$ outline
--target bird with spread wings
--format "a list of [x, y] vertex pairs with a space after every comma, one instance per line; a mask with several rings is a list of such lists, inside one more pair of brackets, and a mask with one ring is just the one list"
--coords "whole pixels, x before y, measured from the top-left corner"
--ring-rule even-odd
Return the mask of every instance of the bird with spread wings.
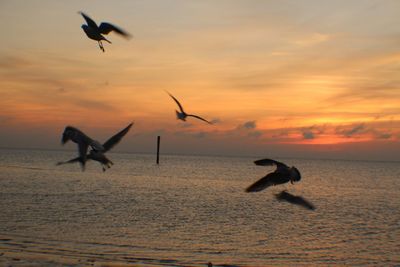
[[182, 106], [178, 100], [171, 94], [168, 92], [167, 92], [171, 98], [175, 101], [178, 106], [180, 111], [175, 110], [177, 111], [176, 112], [177, 119], [179, 119], [183, 121], [186, 121], [186, 118], [189, 117], [193, 117], [203, 121], [207, 123], [211, 124], [213, 123], [199, 116], [193, 114], [189, 114], [185, 112]]
[[[94, 149], [90, 150], [89, 154], [80, 154], [80, 156], [67, 161], [62, 162], [58, 162], [57, 165], [59, 165], [78, 162], [84, 162], [88, 160], [91, 160], [98, 161], [102, 166], [103, 171], [107, 170], [106, 169], [111, 167], [114, 163], [105, 156], [105, 153], [112, 149], [116, 144], [120, 142], [123, 137], [127, 134], [133, 124], [134, 123], [130, 123], [129, 125], [119, 132], [110, 138], [102, 145], [103, 149], [104, 150], [100, 150]], [[84, 165], [83, 163], [82, 170], [84, 170]]]
[[110, 32], [114, 32], [125, 38], [129, 39], [131, 36], [129, 33], [116, 26], [112, 24], [107, 22], [103, 22], [98, 26], [95, 21], [90, 18], [89, 16], [82, 12], [77, 12], [82, 15], [85, 20], [87, 24], [84, 24], [81, 26], [83, 30], [86, 34], [88, 38], [92, 39], [97, 41], [100, 49], [104, 52], [105, 52], [105, 50], [102, 41], [105, 41], [111, 44], [111, 42], [103, 36], [109, 34]]

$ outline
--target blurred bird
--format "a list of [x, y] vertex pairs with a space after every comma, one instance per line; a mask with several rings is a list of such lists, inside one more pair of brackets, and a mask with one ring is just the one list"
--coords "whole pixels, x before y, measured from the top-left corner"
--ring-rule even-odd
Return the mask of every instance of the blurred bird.
[[102, 43], [103, 40], [106, 41], [111, 44], [111, 42], [104, 37], [103, 34], [107, 35], [109, 33], [112, 31], [128, 39], [132, 36], [131, 35], [125, 31], [114, 25], [106, 22], [102, 22], [99, 27], [89, 16], [82, 12], [77, 12], [82, 15], [85, 20], [87, 24], [84, 24], [81, 26], [83, 30], [86, 34], [88, 38], [98, 41], [99, 48], [104, 52], [105, 52], [105, 50]]
[[290, 181], [292, 183], [300, 181], [301, 175], [297, 168], [293, 167], [289, 167], [283, 163], [274, 160], [268, 159], [261, 159], [263, 160], [258, 160], [254, 162], [256, 165], [263, 166], [271, 166], [275, 165], [277, 169], [273, 172], [268, 174], [251, 185], [246, 189], [246, 192], [257, 192], [261, 191], [270, 186], [272, 186], [286, 183]]
[[[86, 161], [89, 160], [94, 160], [99, 162], [102, 166], [103, 171], [106, 171], [106, 169], [111, 167], [114, 163], [105, 156], [104, 153], [105, 153], [112, 149], [115, 145], [121, 141], [121, 140], [127, 133], [130, 129], [133, 124], [134, 123], [130, 123], [129, 125], [119, 132], [110, 138], [102, 145], [103, 149], [103, 150], [92, 149], [87, 155], [85, 154]], [[57, 165], [60, 165], [69, 163], [82, 162], [83, 159], [81, 155], [80, 156], [64, 162], [58, 162]]]
[[92, 150], [96, 151], [100, 151], [100, 152], [104, 150], [104, 147], [97, 141], [91, 138], [78, 129], [74, 127], [70, 126], [67, 126], [64, 131], [62, 135], [62, 141], [61, 139], [62, 145], [63, 145], [69, 141], [70, 140], [73, 142], [77, 143], [79, 152], [79, 159], [76, 161], [79, 161], [81, 165], [82, 169], [84, 169], [86, 161], [86, 154], [89, 146], [91, 146]]
[[176, 115], [178, 120], [179, 119], [183, 121], [186, 121], [186, 118], [190, 116], [201, 120], [210, 124], [212, 124], [212, 122], [208, 121], [205, 119], [199, 116], [191, 114], [187, 114], [183, 109], [182, 105], [179, 102], [173, 95], [168, 92], [167, 92], [170, 96], [176, 103], [178, 106], [180, 110], [180, 112], [176, 110]]
[[284, 190], [278, 194], [275, 194], [276, 199], [277, 199], [280, 201], [286, 201], [292, 204], [299, 205], [310, 210], [315, 210], [315, 206], [311, 203], [302, 197], [300, 196], [296, 196], [289, 193]]

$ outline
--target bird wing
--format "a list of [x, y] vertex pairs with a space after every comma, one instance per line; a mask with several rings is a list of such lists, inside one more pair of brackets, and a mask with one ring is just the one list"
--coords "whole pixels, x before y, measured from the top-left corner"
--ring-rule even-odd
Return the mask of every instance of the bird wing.
[[271, 159], [260, 159], [262, 160], [258, 160], [254, 161], [255, 164], [259, 166], [271, 166], [275, 165], [277, 168], [278, 169], [286, 169], [289, 167], [285, 164]]
[[248, 192], [258, 192], [263, 190], [268, 187], [285, 183], [289, 182], [290, 178], [290, 177], [278, 172], [274, 172], [268, 174], [254, 183], [248, 187], [247, 187], [245, 191]]
[[276, 198], [281, 201], [286, 201], [292, 204], [298, 205], [308, 209], [310, 210], [314, 210], [315, 208], [315, 206], [313, 204], [302, 197], [293, 195], [285, 191], [283, 191], [280, 193], [275, 195]]
[[210, 124], [213, 124], [209, 121], [208, 121], [205, 119], [199, 116], [190, 114], [187, 114], [187, 116], [190, 116], [201, 120], [206, 122]]
[[134, 123], [130, 123], [128, 126], [113, 136], [104, 143], [103, 146], [105, 150], [102, 152], [104, 153], [108, 151], [118, 143], [127, 133], [130, 129], [133, 124]]
[[99, 29], [100, 33], [105, 34], [107, 34], [113, 31], [122, 36], [126, 38], [130, 38], [131, 36], [129, 33], [114, 25], [106, 22], [102, 22], [99, 27]]
[[167, 92], [174, 101], [175, 101], [179, 108], [181, 112], [186, 114], [184, 111], [182, 106], [179, 102], [173, 95], [168, 92]]
[[79, 14], [81, 14], [85, 20], [88, 26], [92, 28], [97, 29], [98, 27], [97, 25], [89, 16], [82, 12], [79, 12]]
[[[78, 157], [71, 159], [67, 161], [61, 161], [56, 163], [57, 166], [65, 164], [75, 163], [78, 162], [82, 162], [82, 158], [81, 157]], [[86, 162], [87, 161], [89, 160], [93, 158], [91, 156], [89, 153], [86, 158]]]
[[56, 163], [57, 167], [59, 165], [67, 164], [71, 163], [80, 162], [81, 158], [80, 157], [76, 157], [76, 158], [71, 159], [67, 161], [63, 161]]

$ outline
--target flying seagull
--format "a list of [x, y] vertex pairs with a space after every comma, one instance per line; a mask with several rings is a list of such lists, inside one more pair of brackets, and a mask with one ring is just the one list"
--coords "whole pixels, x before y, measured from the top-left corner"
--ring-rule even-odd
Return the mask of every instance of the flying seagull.
[[290, 181], [292, 183], [300, 181], [301, 175], [297, 168], [293, 167], [289, 167], [283, 163], [270, 159], [263, 159], [253, 162], [257, 165], [262, 166], [270, 166], [275, 165], [277, 169], [273, 172], [268, 174], [251, 185], [246, 189], [246, 192], [258, 192], [270, 186], [272, 186], [286, 183]]
[[289, 193], [284, 190], [278, 194], [275, 195], [276, 199], [277, 199], [280, 201], [286, 201], [292, 204], [299, 205], [310, 210], [315, 210], [315, 206], [311, 203], [302, 197], [300, 196], [296, 196]]
[[174, 101], [175, 101], [178, 106], [180, 110], [180, 112], [176, 110], [176, 115], [178, 120], [179, 119], [183, 121], [186, 121], [186, 118], [190, 116], [201, 120], [210, 124], [212, 124], [212, 122], [208, 121], [205, 119], [199, 116], [191, 114], [187, 114], [183, 109], [182, 105], [180, 103], [173, 95], [168, 92], [167, 92]]
[[[133, 124], [134, 123], [130, 123], [129, 125], [119, 132], [107, 140], [102, 146], [104, 148], [102, 151], [94, 149], [90, 150], [89, 154], [85, 154], [86, 158], [86, 160], [94, 160], [99, 162], [102, 166], [103, 171], [106, 171], [106, 168], [110, 168], [114, 163], [105, 156], [104, 153], [105, 153], [113, 148], [116, 144], [120, 142], [121, 140], [127, 133], [130, 129]], [[64, 162], [58, 162], [57, 165], [60, 165], [70, 163], [81, 162], [82, 160], [82, 156], [80, 156]]]
[[77, 128], [71, 126], [67, 126], [64, 131], [62, 135], [62, 141], [61, 139], [62, 145], [63, 145], [69, 141], [70, 140], [73, 142], [77, 143], [79, 152], [79, 161], [81, 165], [82, 169], [84, 169], [86, 161], [86, 154], [89, 146], [95, 151], [103, 151], [104, 147], [97, 141], [91, 138]]
[[99, 47], [104, 53], [106, 51], [105, 50], [102, 43], [103, 40], [111, 44], [111, 42], [102, 35], [106, 35], [112, 31], [128, 39], [132, 36], [131, 35], [125, 31], [114, 25], [106, 22], [102, 22], [99, 27], [95, 21], [90, 18], [89, 16], [82, 12], [77, 12], [82, 15], [85, 20], [87, 24], [84, 24], [81, 26], [83, 30], [86, 34], [88, 38], [98, 41]]

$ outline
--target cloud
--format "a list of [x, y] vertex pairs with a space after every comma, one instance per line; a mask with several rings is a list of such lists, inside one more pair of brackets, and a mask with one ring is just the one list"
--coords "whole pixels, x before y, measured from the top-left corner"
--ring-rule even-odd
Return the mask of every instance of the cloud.
[[270, 136], [275, 139], [279, 138], [283, 138], [288, 136], [289, 134], [289, 130], [287, 129], [280, 129], [276, 132], [275, 132]]
[[117, 108], [109, 104], [99, 101], [92, 100], [86, 99], [71, 99], [74, 105], [75, 104], [77, 106], [90, 109], [94, 109], [108, 111], [116, 111], [117, 109]]
[[2, 55], [4, 56], [0, 56], [0, 69], [9, 70], [16, 69], [20, 69], [24, 67], [32, 65], [31, 64], [31, 62], [21, 57], [15, 56], [8, 56]]
[[203, 138], [207, 136], [207, 133], [205, 132], [200, 132], [193, 134], [194, 137], [199, 138]]
[[318, 44], [329, 40], [332, 37], [328, 34], [314, 33], [310, 35], [305, 37], [306, 38], [300, 39], [295, 41], [295, 44], [301, 46], [310, 46]]
[[350, 81], [341, 85], [345, 88], [345, 90], [328, 99], [334, 101], [336, 104], [337, 102], [341, 103], [346, 100], [348, 101], [370, 100], [393, 98], [395, 99], [400, 97], [400, 80], [394, 79], [388, 81], [380, 82], [379, 78], [375, 78], [379, 81], [371, 81], [370, 79], [366, 79], [366, 81], [359, 82], [357, 81]]
[[349, 127], [338, 126], [336, 129], [336, 133], [345, 137], [349, 138], [362, 133], [365, 132], [366, 129], [364, 124], [362, 123], [357, 125], [356, 125], [349, 128]]
[[314, 139], [315, 137], [314, 133], [311, 131], [304, 131], [302, 134], [304, 139], [309, 140]]
[[248, 121], [244, 123], [237, 126], [237, 130], [238, 129], [241, 130], [239, 129], [251, 130], [256, 128], [256, 121]]
[[240, 134], [244, 134], [248, 136], [249, 137], [257, 138], [263, 135], [264, 133], [263, 131], [255, 129], [257, 128], [256, 122], [255, 120], [253, 121], [248, 121], [238, 125], [234, 131], [235, 132]]
[[248, 136], [251, 137], [257, 138], [262, 136], [263, 134], [263, 132], [261, 131], [256, 130], [258, 131], [252, 131], [248, 133]]
[[379, 139], [390, 139], [392, 136], [392, 134], [388, 133], [381, 133], [375, 136]]
[[208, 136], [207, 132], [176, 132], [172, 133], [176, 136], [187, 137], [192, 137], [200, 139], [201, 138], [206, 138], [204, 137]]
[[183, 123], [179, 122], [179, 126], [182, 128], [189, 128], [193, 127], [193, 124], [188, 122]]
[[210, 121], [212, 124], [216, 124], [221, 123], [221, 119], [217, 118], [215, 118]]
[[302, 135], [304, 140], [312, 140], [317, 138], [317, 135], [320, 135], [326, 132], [327, 128], [329, 128], [328, 125], [324, 124], [320, 125], [314, 125], [307, 127], [306, 127], [299, 129], [301, 134]]

